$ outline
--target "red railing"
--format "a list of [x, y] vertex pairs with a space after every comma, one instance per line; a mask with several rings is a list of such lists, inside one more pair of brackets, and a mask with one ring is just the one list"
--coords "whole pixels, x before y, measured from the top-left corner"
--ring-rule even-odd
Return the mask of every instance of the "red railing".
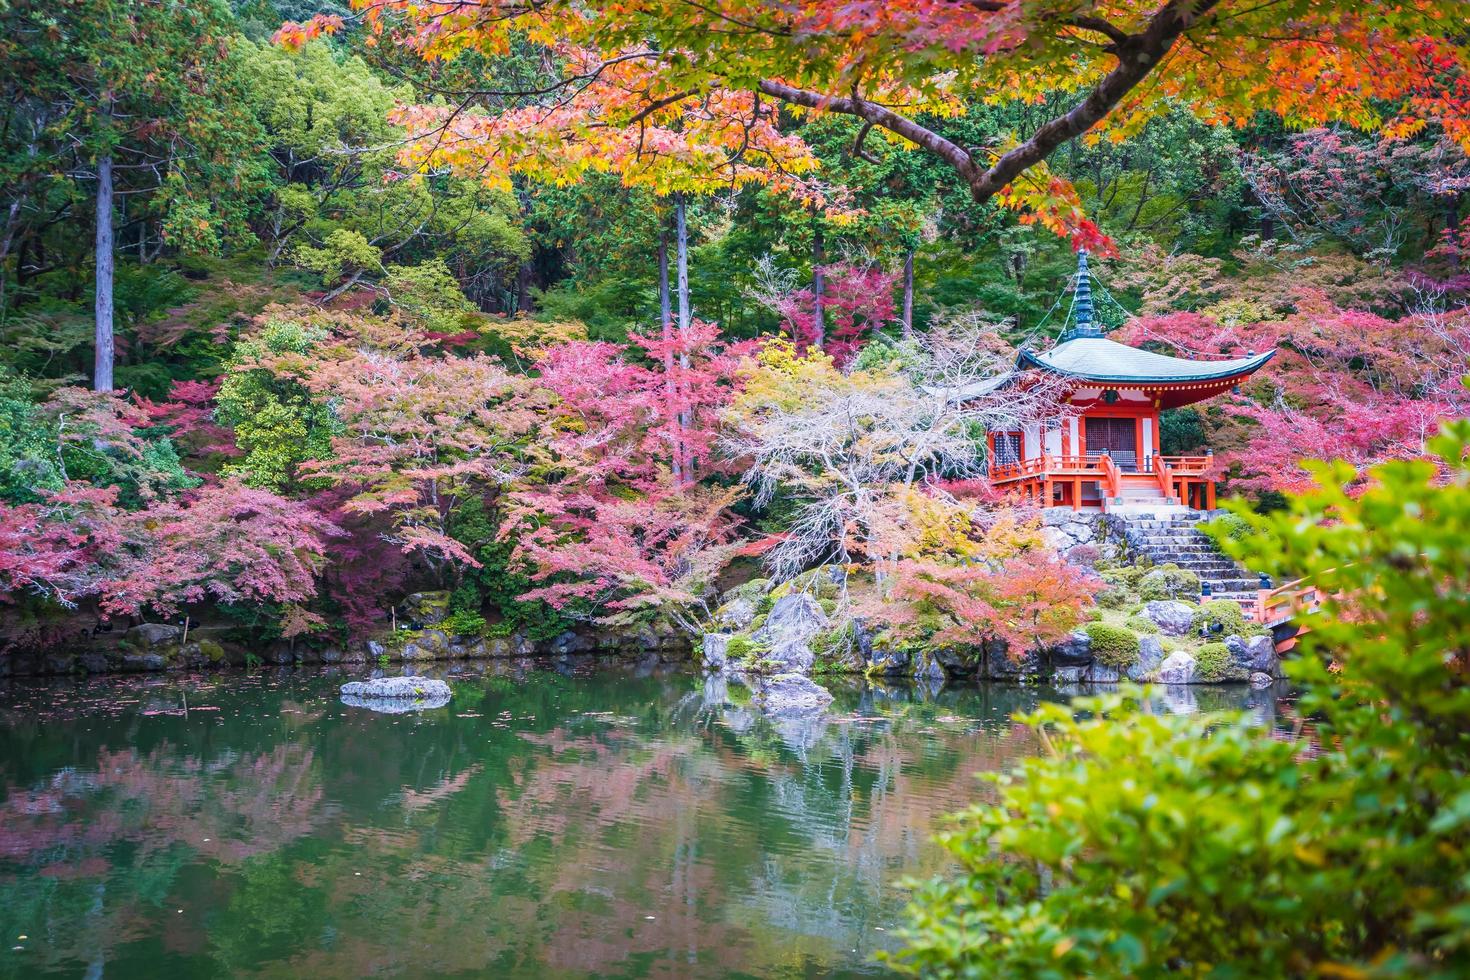
[[1251, 617], [1255, 622], [1267, 625], [1274, 625], [1288, 621], [1303, 612], [1311, 612], [1320, 607], [1323, 596], [1316, 586], [1303, 584], [1303, 580], [1296, 580], [1272, 589], [1262, 589], [1258, 592], [1254, 610]]
[[1121, 495], [1121, 473], [1110, 455], [1105, 454], [1098, 458], [1104, 477], [1104, 495], [1108, 498], [1115, 498]]
[[1153, 459], [1153, 471], [1162, 494], [1166, 499], [1176, 496], [1170, 466], [1164, 457], [1156, 455]]

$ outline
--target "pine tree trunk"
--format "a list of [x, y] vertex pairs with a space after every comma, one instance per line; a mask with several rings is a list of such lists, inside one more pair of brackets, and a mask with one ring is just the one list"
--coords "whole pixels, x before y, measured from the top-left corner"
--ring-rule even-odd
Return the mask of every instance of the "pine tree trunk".
[[906, 252], [903, 270], [902, 332], [903, 339], [911, 339], [913, 331], [914, 270], [915, 250], [911, 248]]
[[113, 177], [113, 161], [110, 151], [99, 157], [97, 164], [98, 189], [96, 211], [95, 256], [95, 340], [94, 391], [111, 391], [113, 387], [114, 345], [114, 286]]
[[819, 349], [825, 349], [825, 278], [823, 270], [825, 259], [824, 237], [820, 221], [814, 224], [812, 266], [813, 264], [813, 287], [815, 346]]

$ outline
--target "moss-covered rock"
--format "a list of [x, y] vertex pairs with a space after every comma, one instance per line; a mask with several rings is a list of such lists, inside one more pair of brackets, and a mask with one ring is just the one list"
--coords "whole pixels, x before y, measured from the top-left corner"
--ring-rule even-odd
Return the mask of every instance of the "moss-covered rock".
[[1172, 564], [1167, 564], [1153, 569], [1143, 575], [1138, 584], [1138, 594], [1145, 600], [1159, 600], [1192, 598], [1200, 594], [1200, 580], [1197, 574]]
[[400, 604], [403, 618], [422, 626], [436, 625], [444, 621], [449, 615], [451, 592], [447, 591], [428, 591], [416, 593], [406, 596]]
[[225, 656], [225, 652], [222, 646], [217, 642], [207, 639], [200, 639], [197, 644], [200, 652], [204, 659], [212, 663], [218, 663], [224, 660]]

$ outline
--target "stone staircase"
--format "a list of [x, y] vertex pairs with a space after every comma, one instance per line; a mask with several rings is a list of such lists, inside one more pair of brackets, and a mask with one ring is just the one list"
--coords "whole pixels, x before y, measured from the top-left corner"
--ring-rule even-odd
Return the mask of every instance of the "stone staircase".
[[1259, 577], [1218, 551], [1211, 539], [1198, 529], [1199, 524], [1209, 519], [1209, 514], [1177, 506], [1158, 508], [1151, 512], [1124, 513], [1114, 512], [1109, 516], [1123, 532], [1123, 537], [1135, 552], [1147, 556], [1156, 564], [1171, 563], [1198, 574], [1202, 583], [1209, 583], [1213, 598], [1230, 598], [1249, 608], [1254, 605], [1259, 587]]

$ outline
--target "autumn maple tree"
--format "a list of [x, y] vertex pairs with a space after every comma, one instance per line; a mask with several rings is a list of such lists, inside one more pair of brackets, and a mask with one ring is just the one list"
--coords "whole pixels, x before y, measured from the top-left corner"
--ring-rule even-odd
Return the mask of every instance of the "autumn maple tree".
[[[468, 52], [496, 57], [524, 45], [541, 50], [548, 71], [532, 85], [452, 93], [444, 103], [402, 108], [396, 118], [418, 137], [403, 158], [418, 167], [451, 166], [503, 184], [516, 172], [567, 180], [589, 170], [615, 170], [630, 179], [669, 189], [800, 179], [815, 168], [810, 152], [782, 117], [831, 112], [863, 121], [855, 151], [872, 132], [945, 159], [977, 202], [997, 199], [1082, 244], [1099, 244], [1100, 233], [1082, 214], [1075, 191], [1045, 170], [1045, 160], [1058, 146], [1101, 127], [1121, 138], [1179, 102], [1207, 121], [1244, 122], [1259, 111], [1273, 112], [1296, 127], [1339, 122], [1402, 134], [1436, 123], [1454, 140], [1470, 146], [1470, 53], [1447, 29], [1464, 15], [1456, 0], [1416, 0], [1400, 4], [1233, 0], [1128, 0], [1084, 6], [1068, 0], [904, 0], [872, 5], [820, 0], [785, 5], [735, 0], [702, 3], [633, 2], [602, 6], [569, 2], [353, 0], [369, 29], [434, 61], [451, 61]], [[945, 137], [940, 121], [973, 101], [1027, 100], [1056, 108], [1034, 131], [986, 146], [962, 146]], [[287, 24], [278, 36], [289, 44], [342, 26], [341, 17], [320, 17], [306, 24]]]

